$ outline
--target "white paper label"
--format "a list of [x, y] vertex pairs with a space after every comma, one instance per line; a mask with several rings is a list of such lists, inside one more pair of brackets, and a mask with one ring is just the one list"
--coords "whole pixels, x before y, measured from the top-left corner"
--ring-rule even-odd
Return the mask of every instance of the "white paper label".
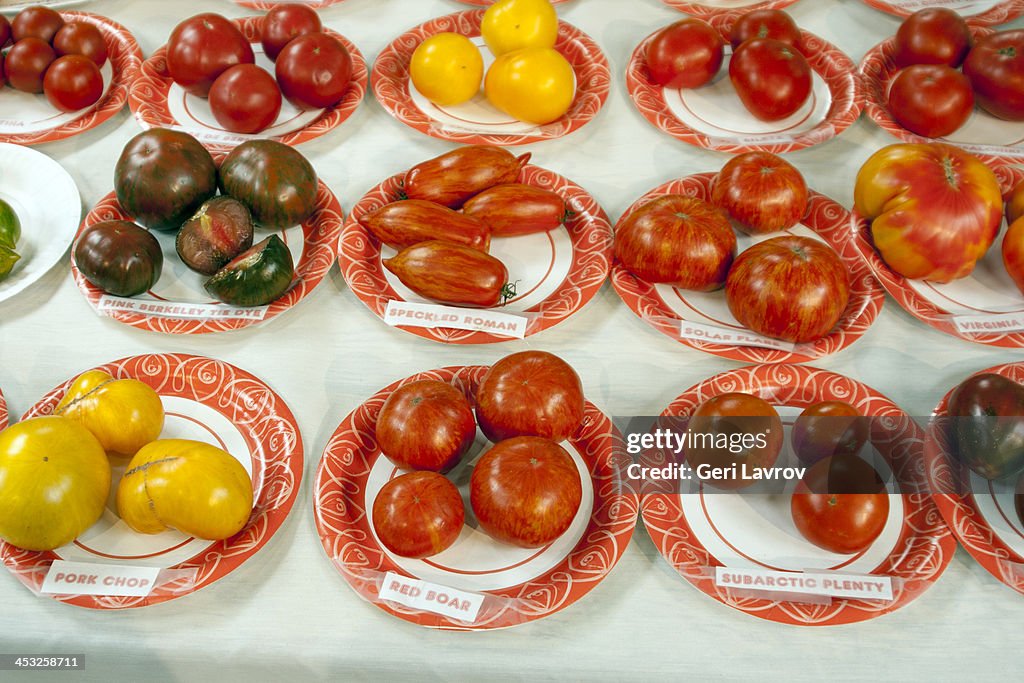
[[1006, 333], [1024, 330], [1024, 312], [1013, 313], [978, 315], [963, 315], [953, 316], [953, 322], [959, 332], [980, 334], [991, 333]]
[[246, 319], [260, 321], [265, 318], [268, 306], [244, 307], [236, 307], [220, 304], [185, 303], [127, 298], [103, 294], [98, 303], [97, 308], [100, 313], [109, 314], [123, 311], [149, 316], [182, 319], [216, 320], [225, 319]]
[[794, 352], [796, 344], [760, 336], [752, 332], [742, 332], [716, 326], [682, 320], [680, 324], [679, 337], [686, 339], [735, 346], [762, 347], [789, 352]]
[[389, 571], [385, 576], [383, 584], [378, 593], [380, 599], [398, 603], [408, 607], [438, 614], [469, 623], [474, 623], [484, 600], [484, 595], [464, 591], [403, 576]]
[[806, 594], [841, 598], [864, 599], [886, 601], [894, 601], [892, 582], [891, 577], [868, 575], [851, 575], [828, 572], [786, 572], [758, 569], [737, 569], [718, 566], [715, 573], [715, 582], [718, 587], [747, 590], [761, 592]]
[[251, 139], [255, 139], [256, 136], [235, 134], [230, 132], [180, 126], [171, 126], [172, 130], [187, 133], [201, 142], [218, 143], [229, 145], [237, 145]]
[[1020, 157], [1024, 156], [1024, 148], [999, 145], [971, 144], [954, 143], [957, 146], [964, 150], [974, 154], [985, 155], [997, 155], [1011, 157]]
[[894, 7], [909, 10], [916, 10], [929, 7], [941, 7], [964, 10], [978, 4], [977, 0], [890, 0], [888, 4]]
[[388, 325], [430, 328], [450, 328], [486, 332], [521, 339], [525, 337], [529, 319], [523, 316], [489, 310], [470, 309], [430, 304], [390, 300], [385, 311], [384, 320]]
[[775, 134], [777, 135], [767, 134], [765, 135], [759, 135], [739, 136], [734, 138], [710, 137], [709, 141], [711, 148], [729, 148], [739, 145], [747, 146], [760, 145], [784, 145], [793, 144], [797, 138], [791, 135]]
[[42, 594], [121, 596], [133, 596], [140, 597], [148, 595], [155, 586], [161, 568], [97, 564], [56, 560], [51, 564], [41, 589]]

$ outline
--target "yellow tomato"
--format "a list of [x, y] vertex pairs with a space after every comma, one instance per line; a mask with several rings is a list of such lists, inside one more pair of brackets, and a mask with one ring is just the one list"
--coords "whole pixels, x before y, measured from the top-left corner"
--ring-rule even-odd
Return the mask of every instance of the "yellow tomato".
[[575, 93], [575, 80], [573, 68], [564, 57], [552, 48], [528, 48], [499, 56], [488, 70], [485, 81], [485, 92], [488, 99], [495, 107], [519, 120], [536, 124], [544, 124], [557, 120], [567, 112], [573, 101]]
[[425, 40], [414, 51], [410, 64], [410, 78], [414, 87], [431, 102], [439, 106], [451, 106], [465, 102], [473, 98], [479, 90], [483, 75], [483, 59], [479, 49], [470, 39], [462, 35], [448, 32], [435, 35]]
[[103, 448], [92, 434], [80, 424], [63, 417], [50, 416], [29, 419], [15, 424], [0, 433], [0, 537], [18, 547], [34, 551], [50, 550], [67, 544], [95, 523], [101, 515], [110, 489], [111, 469]]
[[136, 532], [151, 534], [176, 529], [188, 535], [207, 540], [221, 540], [237, 534], [246, 524], [251, 514], [253, 499], [251, 479], [242, 465], [228, 453], [210, 444], [185, 439], [166, 439], [152, 442], [138, 451], [129, 464], [117, 491], [117, 514]]
[[487, 46], [496, 57], [510, 52], [525, 48], [552, 48], [556, 42], [558, 30], [558, 19], [556, 11], [548, 0], [502, 0], [490, 6], [485, 13], [481, 27], [481, 32]]
[[132, 456], [143, 446], [158, 438], [164, 424], [164, 411], [160, 397], [152, 388], [140, 381], [132, 379], [114, 379], [103, 371], [91, 370], [79, 376], [55, 409], [55, 413], [80, 422], [95, 435], [107, 452], [128, 457]]

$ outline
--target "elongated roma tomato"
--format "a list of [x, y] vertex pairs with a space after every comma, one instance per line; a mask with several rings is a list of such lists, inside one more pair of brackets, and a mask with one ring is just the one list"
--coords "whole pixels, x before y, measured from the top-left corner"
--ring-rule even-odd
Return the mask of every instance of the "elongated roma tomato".
[[522, 168], [530, 158], [530, 153], [516, 157], [504, 148], [489, 146], [465, 146], [418, 164], [407, 172], [404, 181], [404, 192], [409, 199], [421, 199], [438, 203], [454, 209], [460, 208], [469, 198], [493, 186], [516, 181]]
[[476, 307], [490, 307], [501, 303], [509, 282], [507, 269], [501, 261], [473, 248], [434, 240], [420, 243], [405, 249], [392, 258], [383, 261], [384, 267], [397, 276], [402, 283], [418, 295], [446, 304]]
[[253, 496], [251, 479], [242, 464], [230, 454], [210, 444], [184, 439], [165, 439], [155, 441], [139, 451], [130, 462], [120, 482], [117, 493], [117, 510], [123, 521], [139, 533], [154, 534], [171, 528], [205, 540], [220, 540], [228, 538], [239, 532], [248, 521], [252, 510]]
[[494, 186], [471, 198], [462, 208], [463, 213], [479, 219], [489, 227], [492, 236], [512, 236], [544, 232], [560, 227], [569, 215], [565, 200], [557, 193], [535, 186], [517, 183], [511, 183]]
[[906, 278], [925, 279], [943, 283], [968, 276], [996, 238], [1002, 221], [1002, 193], [996, 176], [980, 159], [957, 147], [942, 143], [894, 144], [875, 152], [863, 165], [858, 173], [854, 190], [854, 208], [871, 223], [872, 240], [881, 257], [890, 268]]
[[460, 213], [439, 204], [422, 200], [409, 199], [390, 203], [358, 218], [358, 222], [383, 243], [399, 250], [424, 241], [436, 240], [465, 245], [484, 252], [489, 251], [490, 233], [488, 226], [476, 217]]

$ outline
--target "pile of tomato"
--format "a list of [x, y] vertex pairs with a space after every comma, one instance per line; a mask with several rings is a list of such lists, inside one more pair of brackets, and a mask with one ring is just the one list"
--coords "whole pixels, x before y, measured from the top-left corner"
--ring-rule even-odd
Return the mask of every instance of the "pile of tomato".
[[261, 29], [261, 41], [265, 53], [274, 63], [274, 75], [255, 64], [255, 55], [251, 45], [235, 23], [215, 13], [205, 13], [189, 18], [177, 25], [170, 35], [167, 47], [167, 69], [174, 82], [195, 96], [208, 98], [213, 117], [228, 131], [246, 134], [258, 133], [273, 125], [279, 115], [284, 97], [299, 109], [318, 109], [331, 107], [342, 99], [350, 84], [352, 75], [352, 59], [345, 45], [334, 36], [324, 31], [319, 16], [309, 5], [295, 4], [280, 4], [265, 15]]
[[475, 441], [478, 426], [492, 445], [473, 466], [469, 489], [470, 506], [481, 529], [498, 541], [525, 548], [539, 548], [552, 542], [567, 531], [580, 508], [584, 483], [576, 463], [560, 442], [573, 437], [583, 420], [585, 404], [580, 380], [573, 368], [557, 356], [543, 351], [526, 351], [504, 357], [488, 370], [472, 395], [441, 380], [423, 380], [406, 383], [389, 395], [376, 419], [375, 436], [382, 453], [404, 472], [384, 485], [374, 500], [371, 518], [376, 535], [387, 549], [399, 556], [421, 558], [435, 555], [454, 545], [462, 532], [466, 509], [459, 489], [444, 475], [462, 466]]
[[[740, 16], [730, 30], [729, 41], [733, 51], [728, 68], [728, 75], [744, 107], [760, 121], [778, 121], [793, 115], [809, 100], [812, 89], [812, 70], [800, 49], [802, 36], [800, 30], [790, 16], [781, 10], [763, 9], [749, 12]], [[698, 88], [712, 81], [720, 70], [724, 57], [725, 42], [719, 31], [705, 21], [695, 18], [686, 18], [661, 29], [651, 40], [646, 50], [646, 63], [651, 82], [671, 88]]]
[[0, 49], [13, 40], [13, 44], [0, 59], [0, 76], [13, 88], [28, 93], [43, 93], [51, 105], [63, 112], [72, 112], [87, 108], [99, 100], [105, 88], [100, 68], [107, 62], [107, 46], [102, 32], [93, 24], [86, 21], [66, 22], [58, 12], [44, 6], [34, 6], [21, 10], [9, 24], [7, 18], [0, 15]]
[[963, 18], [954, 11], [944, 8], [926, 8], [908, 17], [899, 27], [894, 39], [892, 60], [899, 69], [890, 84], [887, 99], [889, 111], [896, 122], [908, 130], [919, 135], [936, 138], [952, 134], [964, 125], [977, 105], [997, 118], [1013, 121], [1024, 121], [1024, 30], [1011, 30], [982, 34], [975, 39]]

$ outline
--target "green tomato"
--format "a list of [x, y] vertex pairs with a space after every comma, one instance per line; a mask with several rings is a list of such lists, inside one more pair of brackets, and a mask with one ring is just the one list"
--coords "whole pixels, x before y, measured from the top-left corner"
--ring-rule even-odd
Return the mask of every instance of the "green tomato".
[[0, 199], [0, 245], [13, 250], [16, 246], [21, 234], [21, 228], [20, 221], [16, 213], [10, 205], [2, 199]]
[[0, 244], [0, 282], [7, 277], [20, 257], [14, 250]]

